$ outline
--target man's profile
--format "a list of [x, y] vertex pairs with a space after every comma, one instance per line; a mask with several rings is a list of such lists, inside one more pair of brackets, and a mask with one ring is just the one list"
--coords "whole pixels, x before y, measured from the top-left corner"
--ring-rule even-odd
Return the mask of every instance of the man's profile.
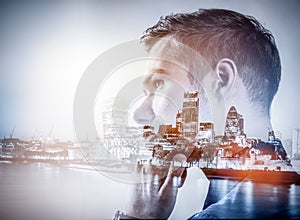
[[[203, 86], [209, 97], [213, 97], [214, 101], [208, 99], [208, 102], [221, 103], [227, 112], [232, 105], [236, 107], [243, 115], [245, 119], [245, 132], [250, 136], [264, 138], [267, 130], [272, 128], [270, 116], [270, 109], [274, 96], [277, 92], [281, 76], [281, 68], [280, 59], [273, 35], [254, 18], [233, 11], [221, 9], [201, 9], [193, 13], [181, 13], [162, 17], [154, 26], [147, 29], [141, 38], [141, 42], [149, 52], [159, 58], [148, 63], [144, 85], [145, 99], [141, 106], [136, 109], [134, 117], [139, 124], [151, 125], [152, 121], [159, 117], [166, 123], [172, 123], [170, 116], [174, 116], [177, 110], [168, 103], [168, 97], [176, 103], [178, 98], [182, 96], [182, 91], [196, 91], [203, 95]], [[167, 218], [173, 210], [175, 195], [167, 195], [170, 191], [162, 192], [160, 190], [160, 196], [147, 193], [137, 193], [136, 201], [148, 200], [154, 197], [156, 202], [141, 210], [137, 210], [135, 205], [131, 206], [132, 210], [127, 210], [130, 216], [140, 218]], [[211, 207], [209, 211], [205, 210], [195, 215], [195, 218], [221, 217]], [[183, 53], [182, 45], [196, 52], [204, 61], [197, 63], [190, 54]], [[224, 128], [224, 122], [216, 121], [216, 127]], [[212, 70], [202, 74], [198, 74], [207, 66]], [[159, 196], [172, 198], [169, 203], [165, 198], [162, 203]], [[144, 191], [149, 184], [138, 189]], [[209, 108], [209, 103], [203, 103], [205, 108]], [[169, 174], [165, 181], [170, 181]], [[180, 170], [180, 176], [185, 171]], [[211, 112], [216, 115], [217, 110]]]
[[[221, 91], [224, 97], [226, 112], [232, 104], [245, 116], [246, 120], [252, 121], [256, 121], [255, 128], [251, 127], [248, 122], [249, 127], [244, 128], [250, 136], [264, 137], [267, 127], [271, 128], [270, 115], [270, 109], [273, 98], [277, 91], [281, 76], [281, 66], [278, 51], [272, 34], [259, 23], [255, 18], [231, 11], [220, 9], [205, 9], [189, 14], [177, 14], [164, 17], [160, 19], [156, 25], [147, 29], [141, 39], [141, 41], [148, 51], [157, 50], [157, 45], [159, 45], [159, 52], [158, 56], [165, 57], [163, 47], [174, 47], [176, 51], [176, 45], [169, 41], [176, 41], [193, 49], [200, 54], [215, 72], [217, 79], [211, 90]], [[155, 110], [156, 106], [150, 105], [150, 110], [139, 112], [137, 109], [135, 119], [140, 123], [151, 122], [160, 108]], [[188, 73], [181, 73], [182, 70], [171, 70], [176, 73], [175, 78], [181, 77], [182, 83], [193, 89], [199, 89], [199, 85], [193, 85], [193, 81]], [[159, 61], [150, 64], [147, 74], [156, 74], [155, 68], [161, 69], [165, 68], [167, 73], [168, 68], [174, 67]], [[161, 79], [158, 89], [162, 90], [164, 85]], [[179, 51], [179, 56], [186, 56]], [[154, 91], [152, 91], [146, 94], [152, 95]], [[169, 44], [164, 46], [165, 42], [169, 42]], [[198, 71], [195, 67], [192, 71]], [[155, 98], [151, 98], [155, 103]], [[195, 76], [197, 73], [191, 73]], [[147, 108], [142, 106], [141, 109]]]

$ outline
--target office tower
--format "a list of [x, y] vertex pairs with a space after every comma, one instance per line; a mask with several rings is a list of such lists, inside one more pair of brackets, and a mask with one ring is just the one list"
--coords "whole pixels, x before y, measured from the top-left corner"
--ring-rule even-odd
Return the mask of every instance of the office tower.
[[231, 106], [228, 112], [226, 119], [225, 129], [224, 133], [225, 139], [230, 140], [234, 140], [239, 136], [245, 136], [244, 131], [244, 121], [243, 116], [239, 114], [234, 106]]
[[195, 138], [198, 132], [198, 121], [199, 103], [198, 92], [194, 91], [192, 92], [185, 92], [184, 95], [183, 105], [182, 114], [182, 133], [184, 137], [190, 140], [196, 139]]

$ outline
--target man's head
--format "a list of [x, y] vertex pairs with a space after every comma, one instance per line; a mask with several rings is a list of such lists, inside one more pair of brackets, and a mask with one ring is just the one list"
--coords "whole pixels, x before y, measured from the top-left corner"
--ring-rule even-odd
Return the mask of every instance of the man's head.
[[[281, 74], [281, 66], [278, 51], [272, 34], [259, 23], [255, 18], [231, 11], [220, 9], [202, 9], [196, 12], [187, 14], [178, 14], [161, 17], [157, 24], [146, 30], [141, 39], [141, 41], [150, 52], [153, 46], [163, 38], [169, 37], [175, 39], [179, 42], [192, 48], [198, 52], [203, 56], [210, 66], [215, 69], [221, 59], [226, 59], [231, 60], [237, 70], [238, 75], [245, 86], [250, 103], [255, 106], [259, 110], [261, 115], [269, 115], [270, 107], [274, 96], [278, 90]], [[227, 80], [227, 74], [219, 76], [225, 84]]]

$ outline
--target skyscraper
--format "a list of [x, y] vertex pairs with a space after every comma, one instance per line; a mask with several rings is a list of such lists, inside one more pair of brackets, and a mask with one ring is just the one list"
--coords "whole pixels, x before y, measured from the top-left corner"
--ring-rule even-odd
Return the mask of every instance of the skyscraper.
[[194, 91], [190, 92], [185, 92], [184, 95], [183, 105], [182, 114], [182, 133], [185, 138], [192, 140], [195, 138], [198, 132], [198, 121], [199, 103], [198, 92]]
[[243, 136], [245, 135], [244, 130], [244, 120], [243, 116], [239, 114], [234, 106], [231, 106], [228, 112], [226, 119], [226, 121], [224, 133], [225, 139], [230, 140], [234, 140], [239, 136]]

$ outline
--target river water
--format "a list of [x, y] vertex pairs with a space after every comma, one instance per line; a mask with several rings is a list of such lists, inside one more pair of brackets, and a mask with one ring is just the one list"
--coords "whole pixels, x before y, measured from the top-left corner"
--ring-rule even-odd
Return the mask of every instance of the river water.
[[[129, 197], [132, 192], [131, 184], [116, 181], [105, 176], [96, 171], [63, 167], [46, 164], [15, 164], [2, 162], [0, 165], [0, 219], [52, 219], [112, 219], [116, 211], [124, 209]], [[215, 208], [211, 204], [220, 201], [221, 205], [217, 206], [218, 212], [224, 218], [262, 218], [273, 216], [291, 218], [300, 218], [300, 185], [273, 185], [261, 183], [244, 182], [240, 183], [232, 180], [211, 180], [209, 192], [204, 207], [210, 209]]]

